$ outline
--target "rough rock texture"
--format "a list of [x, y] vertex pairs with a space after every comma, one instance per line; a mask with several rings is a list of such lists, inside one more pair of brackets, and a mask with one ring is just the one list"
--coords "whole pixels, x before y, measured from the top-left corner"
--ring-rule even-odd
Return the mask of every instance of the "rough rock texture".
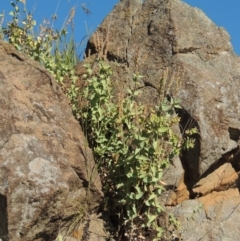
[[205, 195], [214, 191], [219, 191], [225, 187], [229, 187], [234, 184], [237, 180], [238, 179], [238, 175], [230, 163], [225, 163], [216, 170], [208, 175], [207, 177], [203, 178], [194, 186], [193, 191], [196, 195]]
[[[88, 42], [86, 53], [97, 59], [104, 57], [114, 69], [115, 88], [123, 93], [127, 86], [131, 86], [131, 73], [139, 73], [145, 77], [141, 79], [140, 87], [143, 91], [141, 102], [152, 107], [159, 102], [164, 89], [165, 93], [181, 100], [182, 110], [177, 113], [181, 116], [180, 129], [183, 136], [186, 129], [196, 127], [200, 133], [195, 135], [195, 149], [182, 153], [181, 162], [185, 173], [178, 169], [175, 178], [171, 180], [171, 190], [168, 200], [168, 205], [175, 205], [182, 202], [176, 209], [179, 216], [185, 220], [186, 230], [182, 230], [183, 240], [237, 240], [239, 233], [234, 231], [239, 220], [238, 209], [239, 195], [235, 188], [240, 188], [238, 175], [240, 168], [239, 140], [240, 134], [240, 58], [233, 53], [229, 35], [224, 29], [217, 26], [200, 10], [189, 6], [179, 0], [147, 0], [143, 1], [133, 0], [122, 0], [106, 18]], [[214, 198], [220, 202], [212, 203], [214, 212], [219, 212], [219, 217], [211, 220], [207, 218], [209, 214], [202, 210], [195, 221], [186, 221], [186, 213], [195, 214], [193, 208], [197, 201], [188, 199], [197, 197]], [[233, 199], [225, 199], [223, 195], [236, 190]], [[172, 183], [176, 180], [178, 180], [175, 191]], [[195, 229], [192, 237], [187, 235]], [[76, 69], [81, 70], [82, 62]], [[229, 214], [231, 209], [235, 214]], [[161, 81], [162, 77], [167, 82]], [[199, 238], [195, 238], [196, 232]], [[200, 221], [202, 225], [197, 226]], [[174, 170], [173, 166], [170, 173]], [[217, 224], [216, 228], [212, 228]]]
[[240, 214], [240, 198], [238, 189], [229, 189], [229, 190], [217, 193], [218, 192], [214, 192], [204, 197], [197, 200], [187, 200], [183, 202], [179, 205], [174, 208], [174, 212], [175, 216], [180, 220], [182, 227], [181, 238], [185, 241], [194, 241], [198, 240], [205, 241], [234, 241], [239, 239], [240, 232], [239, 228]]
[[[83, 241], [87, 240], [92, 241], [104, 241], [108, 240], [110, 241], [114, 241], [109, 232], [109, 225], [110, 221], [101, 215], [92, 214], [88, 216], [88, 220], [87, 218], [84, 223], [83, 221], [72, 233], [71, 236], [65, 236], [66, 240], [67, 241]], [[107, 226], [106, 224], [107, 221]]]
[[0, 41], [0, 104], [1, 108], [0, 117], [0, 239], [4, 241], [50, 241], [55, 239], [60, 229], [71, 224], [71, 215], [77, 215], [85, 207], [85, 212], [90, 212], [96, 209], [102, 200], [101, 183], [98, 175], [94, 170], [95, 165], [91, 151], [88, 147], [82, 132], [77, 122], [72, 115], [67, 99], [47, 71], [34, 61], [27, 58], [22, 54], [18, 52], [9, 44]]
[[[197, 126], [201, 135], [197, 137], [195, 150], [185, 154], [184, 162], [194, 182], [223, 156], [238, 147], [239, 130], [240, 122], [239, 118], [240, 104], [240, 97], [237, 91], [240, 78], [240, 59], [233, 54], [229, 36], [225, 30], [218, 27], [197, 8], [193, 8], [178, 0], [147, 0], [142, 3], [136, 0], [131, 1], [121, 1], [103, 22], [88, 43], [88, 52], [101, 54], [101, 49], [110, 61], [115, 60], [127, 66], [127, 71], [144, 75], [142, 86], [144, 90], [142, 101], [146, 103], [156, 103], [160, 85], [160, 80], [167, 68], [169, 69], [166, 86], [170, 93], [181, 99], [182, 110], [182, 128]], [[124, 76], [120, 75], [121, 83]]]

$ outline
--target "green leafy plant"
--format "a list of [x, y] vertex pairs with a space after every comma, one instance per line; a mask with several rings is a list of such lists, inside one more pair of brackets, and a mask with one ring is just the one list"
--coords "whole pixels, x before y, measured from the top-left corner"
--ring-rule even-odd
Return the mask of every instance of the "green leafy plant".
[[[98, 74], [94, 74], [90, 65], [86, 65], [86, 71], [85, 78], [87, 82], [87, 86], [84, 90], [84, 96], [87, 102], [82, 110], [81, 117], [81, 123], [94, 154], [103, 181], [104, 191], [110, 197], [108, 201], [110, 205], [119, 212], [119, 222], [120, 226], [125, 228], [125, 234], [132, 240], [135, 231], [143, 229], [153, 230], [156, 234], [154, 240], [156, 240], [162, 236], [163, 228], [158, 225], [157, 218], [164, 208], [158, 201], [158, 198], [164, 190], [163, 184], [161, 180], [163, 172], [170, 164], [171, 159], [180, 153], [182, 144], [177, 135], [174, 134], [172, 127], [179, 122], [179, 118], [175, 113], [174, 108], [180, 108], [178, 102], [173, 99], [170, 100], [164, 99], [162, 103], [154, 109], [147, 111], [145, 107], [137, 103], [135, 99], [140, 94], [140, 90], [135, 89], [129, 89], [126, 96], [120, 95], [116, 98], [112, 93], [111, 72], [111, 68], [103, 62], [99, 62], [99, 70]], [[134, 75], [133, 79], [137, 87], [139, 80], [142, 76]]]

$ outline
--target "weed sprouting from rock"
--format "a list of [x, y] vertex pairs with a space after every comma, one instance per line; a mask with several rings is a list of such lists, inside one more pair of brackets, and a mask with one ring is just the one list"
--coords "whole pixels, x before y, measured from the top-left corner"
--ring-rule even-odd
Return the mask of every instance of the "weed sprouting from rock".
[[[85, 78], [87, 82], [84, 92], [84, 97], [87, 102], [82, 110], [81, 117], [81, 123], [84, 128], [90, 146], [93, 150], [96, 162], [99, 167], [99, 171], [103, 181], [104, 191], [107, 195], [106, 204], [118, 216], [119, 232], [123, 231], [132, 240], [144, 230], [151, 230], [155, 235], [154, 240], [158, 240], [161, 236], [164, 229], [158, 223], [158, 217], [165, 208], [158, 202], [158, 198], [164, 190], [164, 185], [162, 181], [163, 172], [170, 164], [170, 162], [175, 155], [179, 155], [181, 150], [181, 142], [176, 134], [173, 133], [172, 127], [180, 121], [175, 113], [174, 108], [180, 108], [178, 102], [173, 99], [169, 101], [164, 99], [160, 105], [146, 113], [146, 108], [135, 100], [141, 91], [138, 89], [133, 90], [129, 89], [126, 96], [113, 96], [112, 92], [111, 73], [111, 68], [103, 62], [99, 62], [99, 71], [94, 75], [90, 65], [86, 65], [86, 71]], [[134, 75], [133, 79], [137, 86], [138, 80], [142, 76]]]

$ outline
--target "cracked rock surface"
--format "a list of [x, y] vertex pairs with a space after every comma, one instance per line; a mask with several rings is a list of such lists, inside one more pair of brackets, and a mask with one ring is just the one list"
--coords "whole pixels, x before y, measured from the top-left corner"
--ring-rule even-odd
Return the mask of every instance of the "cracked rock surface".
[[224, 29], [218, 27], [199, 9], [193, 8], [178, 0], [147, 0], [142, 3], [136, 0], [131, 1], [121, 1], [106, 18], [89, 41], [86, 52], [101, 55], [101, 49], [105, 52], [108, 60], [118, 62], [126, 66], [126, 73], [120, 73], [120, 79], [115, 78], [120, 85], [126, 80], [127, 73], [138, 73], [144, 76], [141, 83], [144, 90], [142, 97], [142, 102], [154, 105], [157, 101], [161, 78], [166, 78], [166, 87], [175, 97], [180, 98], [183, 109], [182, 115], [190, 117], [182, 123], [182, 128], [197, 126], [200, 132], [195, 150], [185, 155], [185, 162], [194, 183], [207, 171], [210, 166], [216, 162], [224, 155], [238, 147], [239, 134], [231, 138], [230, 129], [240, 130], [239, 114], [240, 110], [238, 87], [240, 78], [240, 58], [233, 53], [229, 35]]
[[[127, 87], [132, 86], [131, 77], [132, 72], [145, 76], [141, 79], [140, 86], [143, 92], [139, 100], [147, 106], [155, 106], [161, 96], [161, 79], [166, 80], [164, 87], [168, 94], [181, 100], [182, 110], [178, 113], [181, 117], [180, 130], [183, 135], [186, 129], [193, 127], [198, 128], [199, 134], [195, 135], [195, 146], [192, 150], [182, 153], [181, 161], [171, 169], [169, 176], [163, 177], [169, 181], [169, 193], [166, 198], [168, 205], [178, 205], [172, 208], [183, 223], [184, 228], [182, 232], [183, 240], [212, 240], [238, 240], [240, 235], [238, 225], [240, 220], [239, 211], [239, 179], [238, 175], [240, 168], [239, 141], [240, 131], [240, 58], [234, 54], [228, 33], [222, 28], [217, 26], [199, 9], [191, 7], [179, 0], [146, 0], [142, 2], [135, 0], [122, 0], [105, 19], [90, 39], [88, 43], [86, 53], [89, 57], [83, 61], [87, 62], [95, 58], [104, 57], [113, 68], [113, 77], [115, 88], [118, 92], [124, 93]], [[194, 211], [201, 203], [204, 207], [198, 212]], [[82, 62], [76, 69], [81, 69]], [[81, 80], [81, 70], [79, 75]]]
[[[88, 147], [79, 125], [72, 115], [67, 99], [59, 88], [55, 81], [41, 65], [18, 52], [9, 44], [0, 41], [0, 170], [0, 240], [5, 241], [50, 241], [55, 239], [62, 227], [69, 224], [70, 217], [78, 212], [86, 203], [86, 198], [90, 200], [88, 208], [91, 212], [99, 206], [103, 197], [99, 175], [95, 174], [89, 187], [89, 175], [93, 170], [95, 164], [91, 151]], [[88, 191], [90, 196], [86, 197]]]

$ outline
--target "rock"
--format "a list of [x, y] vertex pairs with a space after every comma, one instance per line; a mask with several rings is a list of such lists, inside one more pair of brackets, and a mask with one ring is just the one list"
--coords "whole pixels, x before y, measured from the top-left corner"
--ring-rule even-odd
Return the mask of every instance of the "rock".
[[196, 195], [198, 195], [202, 196], [207, 194], [213, 191], [217, 191], [224, 190], [225, 186], [227, 188], [235, 183], [238, 178], [238, 175], [230, 163], [225, 163], [225, 164], [221, 166], [216, 170], [208, 175], [207, 177], [200, 179], [200, 181], [194, 186], [193, 191]]
[[173, 208], [173, 211], [176, 217], [180, 220], [181, 224], [181, 236], [182, 240], [195, 241], [195, 240], [210, 241], [223, 241], [227, 240], [232, 241], [238, 240], [240, 234], [238, 226], [240, 219], [240, 207], [239, 203], [240, 203], [239, 191], [236, 189], [230, 189], [225, 191], [219, 192], [214, 192], [208, 195], [197, 200], [187, 200], [183, 202], [179, 205]]
[[17, 52], [11, 45], [0, 41], [0, 103], [1, 107], [0, 120], [0, 239], [4, 241], [12, 240], [17, 241], [50, 241], [55, 239], [64, 226], [71, 224], [72, 218], [79, 215], [81, 209], [85, 212], [93, 212], [100, 204], [103, 197], [100, 179], [97, 173], [92, 153], [88, 146], [78, 123], [72, 115], [67, 99], [48, 72], [37, 63], [29, 59], [24, 54]]
[[[165, 192], [168, 194], [168, 199], [166, 199], [165, 205], [169, 206], [176, 205], [183, 202], [184, 201], [189, 199], [190, 197], [190, 193], [185, 183], [184, 178], [184, 173], [179, 181], [175, 190], [172, 190], [169, 194], [169, 191]], [[164, 196], [166, 195], [165, 193]]]
[[90, 216], [89, 229], [88, 228], [89, 236], [89, 240], [94, 241], [104, 241], [108, 240], [113, 241], [113, 239], [110, 239], [110, 234], [108, 231], [110, 230], [106, 230], [106, 221], [105, 223], [101, 216], [92, 215]]
[[[175, 157], [173, 161], [169, 168], [165, 169], [163, 174], [162, 181], [167, 184], [164, 186], [166, 190], [160, 199], [163, 204], [170, 205], [175, 205], [180, 202], [189, 198], [189, 193], [184, 182], [184, 171], [182, 167], [181, 162], [179, 157]], [[182, 201], [182, 197], [179, 196], [184, 196]], [[178, 195], [175, 194], [178, 193]]]
[[[154, 106], [160, 100], [163, 89], [170, 95], [181, 100], [182, 110], [179, 114], [182, 118], [181, 129], [183, 135], [186, 128], [197, 127], [200, 135], [195, 135], [195, 148], [190, 151], [183, 153], [182, 159], [188, 180], [190, 189], [199, 179], [205, 173], [222, 158], [238, 148], [238, 139], [240, 135], [239, 126], [240, 126], [239, 115], [240, 96], [238, 92], [240, 83], [240, 58], [233, 53], [229, 35], [224, 29], [218, 27], [199, 9], [193, 8], [178, 0], [159, 0], [131, 1], [127, 0], [120, 2], [106, 18], [89, 40], [86, 53], [96, 54], [97, 58], [103, 56], [110, 61], [116, 61], [121, 68], [125, 67], [128, 73], [139, 73], [144, 76], [140, 84], [143, 91], [141, 101], [146, 104]], [[124, 74], [120, 72], [116, 78], [116, 86], [125, 82], [130, 85]], [[160, 81], [164, 77], [165, 81]]]
[[199, 201], [202, 203], [207, 216], [210, 220], [214, 220], [218, 218], [219, 218], [219, 205], [222, 205], [222, 202], [227, 200], [231, 200], [237, 198], [239, 198], [239, 192], [237, 188], [232, 188], [227, 190], [218, 192], [214, 191], [211, 193], [205, 196], [199, 198]]
[[208, 222], [204, 209], [200, 201], [196, 199], [194, 200], [187, 200], [185, 201], [173, 208], [172, 212], [174, 213], [175, 218], [177, 218], [181, 225], [181, 238], [182, 240], [193, 241], [199, 240], [202, 236], [204, 236], [206, 229], [206, 225], [204, 221]]
[[[100, 215], [92, 214], [93, 215], [89, 215], [89, 217], [85, 219], [85, 221], [80, 224], [74, 231], [70, 236], [65, 237], [67, 241], [77, 241], [81, 240], [100, 241], [105, 241], [107, 240], [114, 241], [111, 237], [110, 232], [108, 232], [113, 230], [108, 230], [109, 225], [104, 221], [105, 217], [102, 217], [101, 213]], [[109, 223], [109, 220], [107, 220], [107, 223]]]

